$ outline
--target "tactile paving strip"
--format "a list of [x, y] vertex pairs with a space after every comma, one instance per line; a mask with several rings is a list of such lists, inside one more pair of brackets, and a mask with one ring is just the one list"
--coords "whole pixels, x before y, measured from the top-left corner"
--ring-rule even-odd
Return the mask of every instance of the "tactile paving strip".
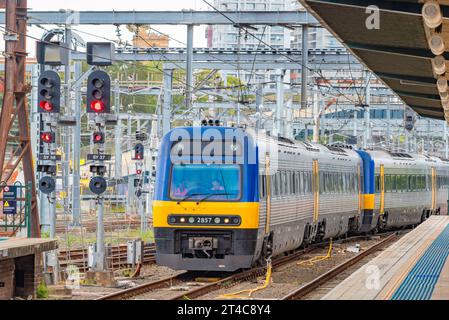
[[449, 225], [448, 225], [418, 261], [393, 295], [391, 300], [430, 300], [436, 284], [446, 261], [449, 255]]

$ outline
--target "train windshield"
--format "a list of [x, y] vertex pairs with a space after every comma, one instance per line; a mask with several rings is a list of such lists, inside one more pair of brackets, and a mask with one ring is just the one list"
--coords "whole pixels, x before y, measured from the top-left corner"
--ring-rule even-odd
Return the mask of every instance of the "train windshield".
[[240, 199], [241, 195], [241, 168], [239, 165], [231, 164], [176, 164], [172, 166], [170, 189], [170, 198], [183, 201], [191, 200], [198, 201], [236, 201]]

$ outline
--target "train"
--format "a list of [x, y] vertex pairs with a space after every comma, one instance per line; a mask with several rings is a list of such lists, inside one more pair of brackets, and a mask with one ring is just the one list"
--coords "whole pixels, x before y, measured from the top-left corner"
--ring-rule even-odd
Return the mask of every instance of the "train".
[[262, 264], [268, 258], [290, 253], [302, 246], [355, 234], [367, 234], [418, 225], [434, 214], [448, 214], [449, 160], [431, 156], [382, 150], [359, 150], [343, 145], [324, 145], [278, 137], [247, 128], [218, 126], [213, 124], [175, 128], [164, 136], [159, 149], [153, 207], [153, 223], [156, 248], [156, 263], [177, 270], [232, 272]]

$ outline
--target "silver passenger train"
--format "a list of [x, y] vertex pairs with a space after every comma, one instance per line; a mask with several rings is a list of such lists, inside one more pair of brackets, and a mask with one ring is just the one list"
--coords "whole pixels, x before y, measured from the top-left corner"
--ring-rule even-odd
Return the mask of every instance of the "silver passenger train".
[[[242, 128], [206, 127], [176, 128], [165, 136], [160, 148], [153, 216], [155, 234], [157, 263], [174, 269], [218, 271], [232, 271], [253, 266], [268, 256], [274, 256], [294, 250], [303, 245], [350, 234], [367, 233], [419, 224], [433, 214], [447, 214], [449, 175], [449, 161], [434, 157], [402, 153], [393, 153], [382, 150], [354, 150], [345, 147], [327, 146], [261, 135], [249, 130], [244, 131], [245, 138], [236, 144], [235, 136], [241, 135]], [[221, 163], [217, 163], [217, 156], [211, 160], [208, 144], [222, 142]], [[211, 139], [210, 129], [219, 134], [220, 139]], [[180, 162], [174, 163], [172, 155], [180, 153]], [[200, 149], [189, 148], [196, 142], [200, 143]], [[249, 158], [250, 154], [255, 154], [254, 161]], [[227, 152], [229, 145], [233, 151]], [[204, 156], [205, 149], [209, 155]]]

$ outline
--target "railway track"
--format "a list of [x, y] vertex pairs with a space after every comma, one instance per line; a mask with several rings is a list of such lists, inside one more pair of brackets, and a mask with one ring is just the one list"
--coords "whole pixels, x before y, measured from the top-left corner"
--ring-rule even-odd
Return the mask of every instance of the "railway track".
[[[160, 280], [144, 284], [131, 288], [123, 290], [99, 298], [96, 300], [123, 300], [140, 298], [175, 300], [192, 300], [221, 289], [232, 287], [242, 282], [254, 280], [266, 273], [266, 267], [260, 267], [238, 272], [230, 275], [222, 276], [217, 280], [210, 283], [202, 283], [204, 284], [195, 283], [194, 288], [190, 289], [196, 277], [205, 275], [198, 272], [185, 272]], [[272, 264], [273, 270], [296, 261], [302, 256], [329, 245], [328, 241], [320, 244], [313, 245], [307, 248], [299, 250], [290, 255], [274, 259]], [[341, 240], [344, 242], [354, 241], [367, 238], [363, 236], [356, 236]], [[166, 290], [177, 286], [181, 292], [177, 292]], [[162, 289], [164, 292], [158, 291]]]
[[[73, 249], [71, 250], [61, 250], [58, 255], [59, 263], [62, 268], [65, 268], [70, 265], [74, 265], [82, 272], [86, 272], [88, 269], [88, 249]], [[122, 267], [128, 266], [127, 261], [127, 245], [119, 245], [110, 247], [109, 255], [107, 257], [108, 266], [112, 269], [118, 269]], [[144, 264], [150, 264], [155, 263], [155, 253], [156, 249], [154, 244], [145, 244], [144, 247]]]
[[[383, 248], [388, 244], [394, 241], [398, 237], [398, 233], [393, 233], [374, 245], [345, 262], [328, 271], [317, 278], [284, 296], [281, 300], [298, 300], [303, 299], [330, 282], [335, 280], [337, 284], [351, 274], [345, 274], [350, 268], [359, 264], [366, 262], [369, 257]], [[323, 288], [328, 291], [333, 288], [328, 286], [329, 287]]]
[[[134, 229], [140, 228], [140, 219], [127, 220], [121, 219], [119, 220], [105, 221], [104, 226], [105, 232], [109, 232], [117, 230], [121, 230], [129, 228]], [[97, 227], [97, 221], [84, 221], [82, 226], [85, 232], [95, 232]], [[56, 232], [62, 234], [67, 231], [67, 226], [63, 222], [59, 221], [56, 227]]]

